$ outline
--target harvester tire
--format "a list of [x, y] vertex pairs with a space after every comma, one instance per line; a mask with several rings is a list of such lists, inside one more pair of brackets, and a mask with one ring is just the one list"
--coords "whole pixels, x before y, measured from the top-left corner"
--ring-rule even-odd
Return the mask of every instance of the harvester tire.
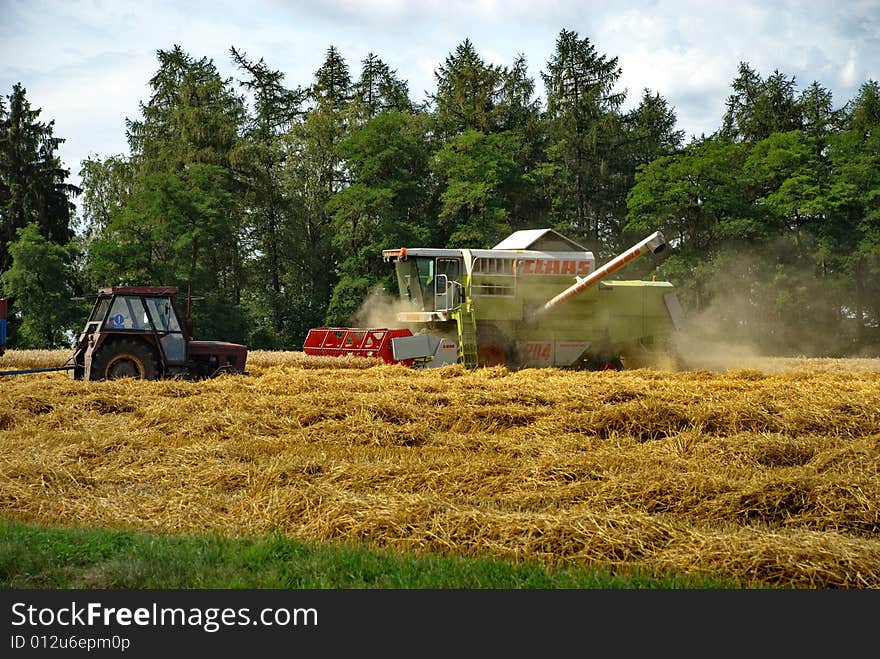
[[598, 360], [592, 365], [592, 370], [609, 370], [620, 371], [624, 369], [623, 361], [617, 357], [607, 359]]
[[618, 371], [624, 370], [626, 367], [623, 360], [619, 357], [611, 355], [591, 355], [582, 359], [572, 367], [576, 370], [599, 371], [613, 370]]
[[512, 343], [506, 335], [493, 325], [479, 327], [477, 333], [477, 360], [479, 366], [512, 366], [513, 356], [513, 350]]
[[159, 368], [156, 357], [150, 347], [139, 341], [128, 339], [120, 339], [104, 345], [93, 359], [91, 371], [91, 380], [109, 380], [127, 377], [146, 380], [156, 380], [159, 376]]

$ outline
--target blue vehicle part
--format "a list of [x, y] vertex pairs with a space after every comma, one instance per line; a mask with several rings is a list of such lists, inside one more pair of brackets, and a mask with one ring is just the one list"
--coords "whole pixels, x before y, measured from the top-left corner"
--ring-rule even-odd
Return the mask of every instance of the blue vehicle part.
[[0, 355], [2, 355], [5, 349], [7, 338], [7, 323], [6, 319], [8, 311], [8, 303], [7, 298], [0, 298]]

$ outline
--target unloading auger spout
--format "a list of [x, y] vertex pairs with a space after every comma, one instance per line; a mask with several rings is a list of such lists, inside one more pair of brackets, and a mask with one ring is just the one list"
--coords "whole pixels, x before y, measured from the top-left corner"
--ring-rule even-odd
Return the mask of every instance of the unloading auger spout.
[[661, 232], [657, 231], [597, 269], [583, 278], [578, 278], [577, 282], [554, 297], [538, 308], [532, 313], [531, 320], [535, 320], [541, 317], [549, 311], [607, 277], [613, 273], [641, 256], [650, 252], [656, 254], [664, 250], [667, 242]]

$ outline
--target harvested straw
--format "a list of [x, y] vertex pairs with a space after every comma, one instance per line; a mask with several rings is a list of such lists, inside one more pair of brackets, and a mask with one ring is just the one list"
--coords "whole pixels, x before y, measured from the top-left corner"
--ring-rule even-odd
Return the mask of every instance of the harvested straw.
[[423, 372], [359, 359], [309, 358], [299, 354], [253, 352], [247, 376], [225, 376], [204, 382], [158, 381], [71, 382], [64, 373], [27, 375], [0, 380], [0, 514], [10, 520], [182, 533], [254, 534], [276, 530], [307, 541], [354, 541], [411, 552], [425, 551], [541, 560], [548, 564], [594, 564], [734, 577], [746, 582], [806, 588], [880, 588], [880, 366], [861, 359], [851, 371], [844, 361], [806, 361], [778, 371], [672, 372], [645, 369], [619, 372], [569, 372], [552, 369], [507, 370], [500, 367], [466, 371], [457, 365]]

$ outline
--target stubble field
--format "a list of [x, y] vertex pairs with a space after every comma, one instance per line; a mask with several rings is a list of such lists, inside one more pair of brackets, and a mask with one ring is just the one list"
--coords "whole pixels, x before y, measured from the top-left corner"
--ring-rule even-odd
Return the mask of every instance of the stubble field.
[[[58, 526], [137, 530], [157, 533], [247, 536], [275, 532], [306, 541], [356, 543], [401, 551], [539, 561], [548, 565], [591, 565], [664, 574], [716, 575], [756, 586], [859, 589], [880, 587], [880, 360], [762, 360], [735, 370], [572, 372], [553, 369], [510, 371], [500, 367], [467, 371], [458, 366], [418, 371], [357, 358], [339, 359], [256, 351], [249, 356], [249, 376], [225, 376], [204, 382], [156, 381], [72, 382], [64, 372], [0, 378], [0, 518]], [[0, 359], [0, 370], [60, 365], [67, 352], [10, 351]]]

